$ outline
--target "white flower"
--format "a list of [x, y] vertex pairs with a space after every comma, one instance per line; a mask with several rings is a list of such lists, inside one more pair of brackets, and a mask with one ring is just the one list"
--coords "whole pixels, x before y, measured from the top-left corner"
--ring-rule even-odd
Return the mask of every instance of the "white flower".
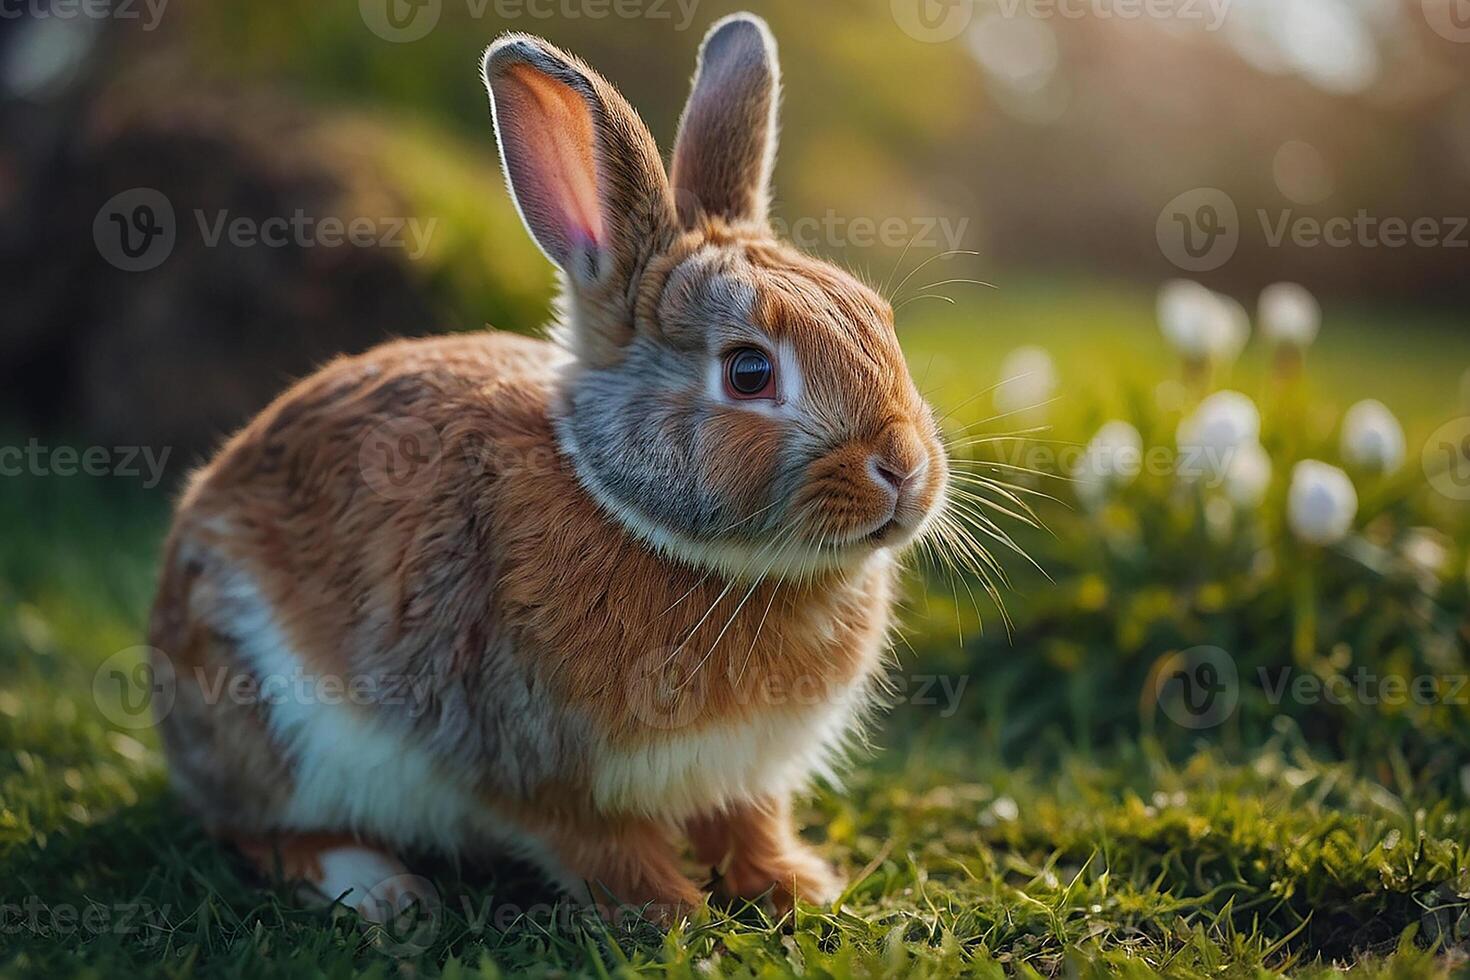
[[1007, 796], [1003, 796], [996, 799], [982, 816], [982, 821], [990, 823], [997, 822], [1011, 822], [1019, 819], [1019, 807], [1013, 799]]
[[1235, 447], [1226, 466], [1225, 479], [1225, 493], [1239, 509], [1248, 510], [1259, 506], [1264, 498], [1272, 477], [1272, 462], [1265, 450], [1257, 441]]
[[1210, 360], [1233, 361], [1244, 347], [1249, 335], [1249, 318], [1243, 306], [1234, 300], [1216, 293], [1194, 281], [1178, 279], [1165, 282], [1158, 293], [1157, 313], [1161, 330], [1169, 344], [1187, 359], [1195, 361]]
[[1214, 314], [1213, 294], [1205, 287], [1190, 280], [1175, 279], [1165, 282], [1160, 289], [1157, 298], [1157, 314], [1160, 327], [1167, 341], [1177, 350], [1189, 358], [1201, 359], [1207, 356], [1209, 349], [1210, 323]]
[[1357, 403], [1349, 408], [1344, 417], [1341, 434], [1341, 450], [1344, 458], [1352, 465], [1377, 472], [1391, 473], [1401, 465], [1405, 456], [1405, 436], [1401, 425], [1391, 411], [1378, 400], [1368, 399]]
[[1136, 479], [1142, 467], [1143, 448], [1141, 435], [1135, 427], [1126, 421], [1112, 420], [1103, 425], [1089, 442], [1073, 471], [1074, 486], [1079, 499], [1089, 506], [1094, 506], [1101, 501], [1109, 489], [1129, 485]]
[[1314, 296], [1304, 287], [1295, 283], [1284, 282], [1268, 286], [1260, 296], [1258, 313], [1262, 334], [1275, 343], [1302, 348], [1309, 346], [1317, 337], [1321, 321], [1321, 308]]
[[1058, 385], [1056, 370], [1051, 356], [1042, 348], [1035, 346], [1025, 346], [1011, 351], [1002, 362], [1000, 375], [1001, 379], [994, 392], [994, 404], [1003, 414], [1038, 412], [1053, 395]]
[[1260, 415], [1251, 399], [1240, 392], [1224, 390], [1209, 395], [1196, 408], [1194, 412], [1181, 421], [1175, 434], [1180, 456], [1179, 475], [1189, 479], [1209, 474], [1220, 475], [1237, 449], [1259, 442]]
[[1348, 475], [1338, 468], [1317, 460], [1302, 460], [1293, 470], [1288, 499], [1288, 524], [1298, 538], [1309, 544], [1326, 545], [1342, 539], [1348, 532], [1356, 515], [1358, 503], [1356, 492]]
[[1432, 528], [1415, 527], [1408, 530], [1402, 542], [1401, 549], [1404, 556], [1414, 567], [1435, 577], [1442, 575], [1447, 569], [1450, 558], [1450, 543], [1445, 535]]
[[1250, 317], [1248, 311], [1239, 301], [1221, 294], [1215, 294], [1220, 307], [1220, 313], [1215, 329], [1213, 348], [1216, 360], [1224, 362], [1234, 362], [1239, 356], [1248, 342], [1250, 331]]

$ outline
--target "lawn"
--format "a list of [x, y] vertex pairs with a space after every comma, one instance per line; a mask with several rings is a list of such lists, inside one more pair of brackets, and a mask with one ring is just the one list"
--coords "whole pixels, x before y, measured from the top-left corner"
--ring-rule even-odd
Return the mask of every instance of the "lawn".
[[[168, 502], [128, 479], [5, 478], [0, 497], [0, 975], [269, 977], [577, 975], [1202, 976], [1449, 976], [1470, 950], [1470, 709], [1445, 692], [1428, 703], [1271, 697], [1270, 671], [1289, 668], [1322, 682], [1367, 666], [1382, 676], [1464, 678], [1467, 658], [1466, 508], [1425, 488], [1417, 450], [1437, 424], [1457, 414], [1470, 337], [1433, 318], [1329, 308], [1302, 378], [1283, 386], [1255, 343], [1227, 381], [1263, 404], [1262, 435], [1279, 471], [1257, 515], [1235, 515], [1221, 534], [1212, 508], [1159, 474], [1147, 474], [1096, 511], [1081, 507], [1062, 475], [1015, 472], [1016, 492], [1050, 530], [1001, 519], [1041, 569], [996, 546], [1009, 627], [973, 573], [956, 578], [920, 562], [905, 598], [905, 638], [895, 653], [896, 702], [840, 787], [822, 786], [805, 809], [809, 836], [850, 874], [850, 886], [834, 908], [799, 908], [793, 920], [770, 922], [758, 908], [705, 910], [665, 936], [637, 922], [608, 927], [558, 905], [523, 868], [422, 865], [442, 897], [437, 914], [387, 930], [366, 927], [345, 910], [311, 911], [249, 876], [239, 860], [203, 837], [168, 795], [156, 737], [133, 723], [122, 693], [95, 682], [100, 664], [135, 661]], [[1152, 295], [1120, 286], [1026, 283], [907, 309], [902, 333], [914, 371], [954, 428], [992, 435], [1018, 429], [983, 397], [1010, 347], [1041, 342], [1054, 352], [1062, 385], [1025, 445], [1081, 445], [1107, 417], [1129, 416], [1149, 444], [1172, 444], [1174, 423], [1155, 389], [1180, 371], [1153, 324]], [[1356, 533], [1329, 548], [1295, 547], [1282, 527], [1287, 461], [1334, 453], [1336, 420], [1349, 403], [1371, 394], [1395, 409], [1408, 432], [1408, 458], [1398, 476], [1360, 480]], [[1203, 645], [1226, 650], [1239, 671], [1238, 708], [1205, 728], [1176, 725], [1152, 681], [1169, 655]], [[1432, 574], [1401, 559], [1418, 540], [1433, 540], [1445, 559]], [[1004, 443], [982, 443], [979, 458], [1006, 465]], [[1393, 337], [1393, 364], [1380, 361], [1384, 335]]]

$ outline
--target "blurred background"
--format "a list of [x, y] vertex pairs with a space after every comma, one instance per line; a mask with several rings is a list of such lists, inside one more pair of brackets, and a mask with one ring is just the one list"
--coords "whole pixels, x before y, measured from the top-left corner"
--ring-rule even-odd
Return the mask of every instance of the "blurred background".
[[[1454, 677], [1467, 670], [1465, 486], [1470, 477], [1470, 4], [1454, 0], [748, 0], [779, 38], [786, 86], [774, 216], [781, 233], [861, 274], [893, 297], [911, 366], [973, 474], [956, 517], [995, 559], [923, 563], [908, 608], [904, 662], [975, 678], [949, 730], [1008, 759], [1105, 744], [1125, 734], [1246, 746], [1290, 730], [1391, 780], [1409, 772], [1457, 795], [1470, 789], [1468, 697], [1406, 703], [1271, 696], [1275, 678]], [[619, 86], [668, 149], [703, 31], [737, 6], [718, 0], [92, 0], [3, 0], [0, 22], [0, 313], [0, 512], [0, 630], [21, 691], [52, 691], [138, 640], [170, 497], [187, 470], [288, 383], [331, 356], [396, 336], [483, 328], [535, 331], [544, 320], [555, 282], [506, 198], [478, 66], [479, 52], [502, 30], [532, 31], [580, 54]], [[1159, 678], [1206, 680], [1201, 650], [1223, 650], [1235, 677], [1229, 711], [1176, 725]], [[1178, 462], [1200, 444], [1240, 454], [1251, 465], [1189, 479]]]
[[[385, 0], [190, 4], [157, 0], [6, 0], [0, 35], [0, 271], [0, 404], [15, 421], [105, 439], [177, 446], [178, 461], [206, 449], [293, 378], [335, 351], [360, 349], [386, 336], [452, 329], [533, 329], [543, 317], [552, 277], [505, 199], [477, 65], [479, 52], [501, 30], [529, 30], [580, 53], [623, 89], [665, 149], [670, 145], [700, 36], [734, 5], [718, 0]], [[1372, 311], [1385, 345], [1422, 323], [1452, 344], [1463, 336], [1470, 285], [1470, 19], [1459, 0], [814, 0], [797, 4], [750, 4], [769, 19], [782, 47], [786, 87], [775, 213], [789, 235], [880, 282], [947, 248], [977, 252], [927, 269], [993, 282], [995, 293], [950, 290], [977, 343], [956, 364], [988, 382], [1018, 304], [1030, 310], [1045, 296], [1069, 307], [1065, 320], [1095, 327], [1073, 336], [1038, 334], [1065, 361], [1074, 342], [1124, 353], [1129, 341], [1101, 327], [1167, 278], [1187, 272], [1246, 301], [1277, 280], [1301, 281], [1342, 317]], [[1160, 221], [1171, 201], [1206, 188], [1224, 193], [1236, 239], [1229, 258], [1182, 270], [1159, 243]], [[290, 219], [300, 213], [314, 242], [323, 219], [367, 219], [368, 239], [336, 248], [234, 241], [219, 221]], [[113, 197], [142, 187], [161, 194], [172, 215], [140, 263], [115, 253], [141, 199]], [[1419, 407], [1450, 395], [1462, 355], [1433, 378], [1398, 371]], [[1336, 220], [1367, 228], [1312, 239], [1299, 226]], [[411, 215], [433, 225], [419, 238], [389, 227]], [[1433, 221], [1421, 237], [1376, 225]]]

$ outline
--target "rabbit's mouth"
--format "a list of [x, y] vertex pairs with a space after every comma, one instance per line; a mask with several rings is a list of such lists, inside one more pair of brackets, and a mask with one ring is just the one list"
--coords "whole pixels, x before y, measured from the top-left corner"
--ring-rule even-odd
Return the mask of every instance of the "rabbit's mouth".
[[925, 521], [927, 515], [916, 520], [904, 512], [903, 508], [895, 507], [891, 512], [869, 531], [860, 534], [850, 541], [849, 547], [877, 549], [900, 547], [913, 539]]
[[892, 543], [906, 533], [900, 522], [896, 516], [890, 516], [885, 522], [864, 537], [867, 542], [879, 547]]

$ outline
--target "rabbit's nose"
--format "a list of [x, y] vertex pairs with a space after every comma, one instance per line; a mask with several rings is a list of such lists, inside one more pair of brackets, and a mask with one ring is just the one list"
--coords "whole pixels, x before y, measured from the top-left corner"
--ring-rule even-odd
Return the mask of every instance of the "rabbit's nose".
[[870, 458], [870, 469], [879, 483], [887, 485], [900, 494], [921, 475], [925, 467], [924, 463], [902, 470], [895, 467], [893, 463], [876, 454]]
[[869, 459], [869, 473], [881, 488], [892, 488], [901, 499], [906, 490], [910, 490], [917, 485], [928, 464], [927, 454], [920, 439], [910, 426], [896, 425], [889, 428], [880, 439]]

